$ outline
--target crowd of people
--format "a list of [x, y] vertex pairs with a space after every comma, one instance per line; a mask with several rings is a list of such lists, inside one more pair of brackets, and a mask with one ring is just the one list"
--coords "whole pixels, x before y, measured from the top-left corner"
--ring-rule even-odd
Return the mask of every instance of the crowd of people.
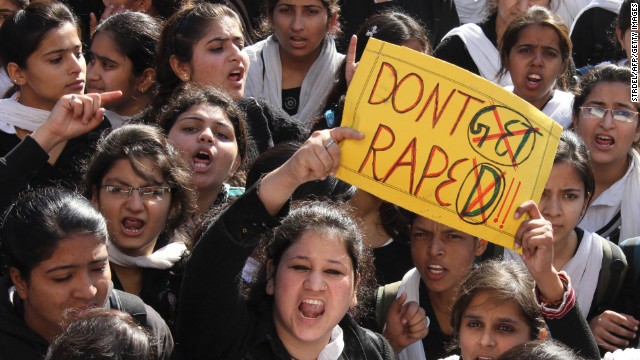
[[[0, 359], [51, 360], [92, 359], [148, 360], [165, 359], [465, 359], [640, 359], [640, 104], [631, 101], [631, 9], [639, 0], [434, 0], [430, 1], [312, 0], [210, 1], [200, 0], [2, 0], [0, 10], [0, 202]], [[341, 125], [345, 96], [369, 38], [376, 38], [446, 61], [491, 81], [529, 103], [564, 128], [542, 197], [519, 204], [511, 216], [522, 221], [513, 240], [520, 254], [401, 207], [334, 177], [344, 154], [339, 143], [363, 141], [364, 134]]]

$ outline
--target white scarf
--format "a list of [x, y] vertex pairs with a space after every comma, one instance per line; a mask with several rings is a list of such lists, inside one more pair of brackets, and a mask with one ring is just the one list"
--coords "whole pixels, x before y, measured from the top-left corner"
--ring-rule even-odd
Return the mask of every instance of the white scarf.
[[345, 346], [343, 336], [343, 331], [338, 324], [333, 328], [329, 343], [325, 346], [318, 356], [316, 360], [337, 360], [343, 352]]
[[568, 1], [560, 1], [557, 8], [556, 13], [558, 15], [563, 19], [567, 27], [571, 28], [575, 19], [577, 15], [583, 8], [589, 4], [590, 0], [570, 0]]
[[[603, 252], [601, 239], [599, 235], [589, 232], [585, 230], [583, 237], [575, 254], [564, 266], [561, 270], [565, 271], [571, 280], [572, 286], [575, 290], [578, 304], [585, 319], [590, 310], [597, 287], [599, 275], [602, 264]], [[520, 255], [508, 249], [505, 249], [504, 258], [514, 260], [523, 263]], [[601, 284], [602, 287], [607, 284]]]
[[478, 23], [482, 21], [484, 17], [483, 12], [485, 6], [486, 0], [455, 0], [455, 4], [459, 19], [461, 23]]
[[121, 266], [127, 267], [140, 268], [165, 269], [169, 269], [182, 258], [186, 249], [186, 245], [181, 242], [170, 243], [162, 248], [156, 251], [150, 255], [133, 257], [123, 253], [108, 239], [107, 244], [109, 260]]
[[570, 34], [574, 34], [573, 33], [574, 28], [577, 21], [584, 12], [592, 8], [596, 8], [596, 7], [604, 9], [614, 13], [618, 14], [623, 0], [592, 0], [588, 5], [583, 8], [575, 17], [570, 29]]
[[[553, 96], [547, 103], [541, 111], [546, 115], [555, 121], [563, 127], [563, 129], [567, 129], [572, 122], [572, 105], [574, 97], [573, 93], [566, 92], [559, 90], [554, 90]], [[506, 86], [503, 88], [513, 93], [514, 89], [514, 86]]]
[[[396, 297], [400, 297], [404, 293], [408, 294], [405, 302], [414, 301], [419, 304], [419, 288], [421, 280], [420, 274], [415, 267], [404, 275]], [[404, 349], [398, 356], [400, 360], [426, 360], [425, 350], [421, 341], [417, 341]]]
[[11, 98], [5, 99], [0, 99], [0, 130], [6, 133], [15, 134], [15, 127], [32, 132], [34, 131], [48, 118], [50, 111], [43, 110], [26, 106], [19, 103], [17, 100], [19, 93], [15, 93]]
[[0, 98], [4, 97], [5, 94], [7, 90], [11, 88], [14, 84], [13, 83], [7, 74], [4, 68], [0, 68]]
[[117, 128], [121, 126], [125, 123], [128, 122], [131, 117], [132, 116], [124, 116], [117, 113], [111, 110], [106, 110], [104, 115], [109, 121], [111, 125], [112, 129], [113, 129]]
[[480, 27], [475, 24], [465, 24], [451, 30], [445, 35], [443, 39], [456, 35], [460, 37], [465, 44], [468, 50], [470, 55], [478, 68], [482, 77], [498, 85], [503, 86], [512, 85], [512, 81], [510, 76], [507, 72], [502, 78], [498, 78], [497, 75], [500, 68], [500, 56], [498, 50], [486, 36]]
[[631, 157], [631, 171], [625, 184], [621, 205], [621, 230], [619, 240], [622, 241], [632, 237], [640, 236], [640, 205], [639, 201], [640, 197], [640, 155], [635, 149], [631, 149], [630, 153]]
[[[324, 105], [324, 101], [334, 85], [335, 76], [345, 56], [337, 52], [333, 38], [329, 36], [325, 36], [321, 52], [307, 73], [302, 83], [299, 102], [298, 113], [293, 118], [309, 126], [313, 117], [319, 115]], [[266, 39], [246, 48], [250, 59], [250, 64], [248, 76], [245, 87], [245, 96], [262, 98], [282, 109], [282, 72], [279, 45], [272, 34]]]

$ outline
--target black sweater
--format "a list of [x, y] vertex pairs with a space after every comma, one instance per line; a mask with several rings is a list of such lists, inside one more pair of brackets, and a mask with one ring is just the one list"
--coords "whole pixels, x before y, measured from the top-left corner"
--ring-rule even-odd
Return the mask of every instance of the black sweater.
[[[185, 359], [291, 359], [277, 335], [272, 319], [271, 308], [251, 309], [242, 297], [239, 286], [239, 281], [245, 262], [257, 245], [261, 234], [271, 231], [289, 211], [287, 204], [276, 217], [270, 216], [257, 196], [256, 188], [252, 187], [241, 197], [222, 213], [203, 235], [194, 249], [185, 271], [179, 307], [177, 346]], [[347, 314], [340, 323], [344, 335], [345, 348], [339, 359], [394, 359], [394, 354], [389, 344], [379, 335], [359, 327]]]

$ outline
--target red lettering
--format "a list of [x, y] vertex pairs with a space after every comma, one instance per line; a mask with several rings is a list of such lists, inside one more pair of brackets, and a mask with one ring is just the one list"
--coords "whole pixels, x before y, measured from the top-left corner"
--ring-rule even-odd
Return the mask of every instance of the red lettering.
[[418, 122], [421, 118], [426, 110], [434, 99], [435, 99], [433, 112], [432, 117], [432, 128], [435, 128], [439, 120], [456, 90], [452, 89], [444, 103], [441, 110], [438, 112], [439, 104], [439, 83], [437, 83], [429, 96], [429, 97], [423, 108], [416, 118], [415, 122]]
[[463, 116], [467, 108], [470, 101], [473, 100], [477, 101], [482, 104], [482, 103], [486, 102], [484, 101], [474, 97], [459, 90], [457, 90], [458, 92], [459, 93], [467, 97], [465, 101], [464, 105], [461, 110], [456, 121], [453, 126], [450, 132], [450, 135], [453, 135], [456, 129], [458, 124]]
[[440, 194], [440, 190], [449, 185], [454, 183], [458, 180], [453, 177], [453, 172], [458, 165], [468, 160], [469, 159], [460, 159], [455, 161], [447, 173], [448, 179], [444, 181], [436, 187], [435, 193], [435, 197], [438, 202], [441, 206], [448, 206], [452, 203], [447, 203], [442, 200]]
[[[440, 176], [447, 169], [448, 165], [448, 156], [442, 148], [436, 145], [434, 145], [431, 149], [421, 177], [419, 182], [413, 194], [414, 196], [418, 196], [420, 190], [423, 182], [427, 178], [434, 178]], [[429, 172], [434, 158], [436, 154], [436, 152], [442, 155], [445, 163], [442, 169], [434, 172]]]
[[[410, 166], [411, 168], [410, 180], [409, 189], [409, 193], [411, 193], [413, 186], [413, 179], [415, 171], [416, 147], [416, 138], [413, 138], [396, 161], [392, 166], [384, 177], [383, 182], [386, 182], [389, 177], [393, 174], [398, 167], [403, 166]], [[409, 161], [403, 161], [405, 157], [409, 152], [411, 156]]]
[[[424, 84], [422, 79], [418, 75], [414, 73], [410, 73], [403, 78], [398, 84], [393, 93], [393, 98], [392, 102], [394, 110], [399, 113], [405, 113], [409, 111], [414, 109], [418, 104], [422, 98], [422, 96], [424, 89]], [[418, 85], [420, 90], [414, 102], [410, 105], [404, 109], [399, 109], [396, 103], [396, 99], [400, 98], [405, 100], [406, 96], [398, 96], [398, 92], [404, 83], [406, 81], [412, 77], [415, 77], [418, 81]]]
[[[361, 174], [370, 157], [372, 157], [372, 172], [373, 178], [377, 181], [382, 180], [376, 174], [376, 153], [379, 151], [384, 151], [392, 147], [395, 141], [395, 136], [391, 128], [387, 126], [380, 124], [373, 138], [366, 156], [358, 171]], [[389, 144], [376, 147], [377, 143], [380, 138], [383, 131], [387, 133], [392, 137]]]
[[[390, 64], [386, 62], [383, 62], [380, 68], [378, 75], [372, 91], [369, 98], [368, 103], [374, 105], [380, 104], [386, 102], [393, 94], [396, 88], [397, 78], [397, 74], [395, 68]], [[378, 90], [380, 83], [381, 79], [383, 78], [383, 74], [387, 76], [392, 76], [393, 80], [393, 85], [389, 87], [389, 93], [384, 97], [379, 100], [374, 100], [374, 96]], [[388, 73], [390, 70], [390, 74]]]

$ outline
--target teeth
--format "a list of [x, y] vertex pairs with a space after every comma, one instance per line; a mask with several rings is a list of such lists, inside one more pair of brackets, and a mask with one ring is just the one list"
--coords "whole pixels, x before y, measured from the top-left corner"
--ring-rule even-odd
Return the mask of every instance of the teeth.
[[199, 168], [204, 168], [208, 165], [201, 163], [196, 163], [195, 162], [194, 167]]
[[598, 134], [597, 139], [602, 140], [611, 140], [612, 138], [612, 137], [604, 135], [599, 135]]
[[528, 76], [533, 79], [540, 80], [541, 78], [541, 76], [537, 74], [532, 74]]
[[301, 302], [313, 305], [323, 305], [323, 302], [320, 300], [310, 299], [306, 299]]
[[429, 269], [432, 273], [439, 274], [443, 272], [445, 268], [439, 265], [431, 265], [430, 264]]

